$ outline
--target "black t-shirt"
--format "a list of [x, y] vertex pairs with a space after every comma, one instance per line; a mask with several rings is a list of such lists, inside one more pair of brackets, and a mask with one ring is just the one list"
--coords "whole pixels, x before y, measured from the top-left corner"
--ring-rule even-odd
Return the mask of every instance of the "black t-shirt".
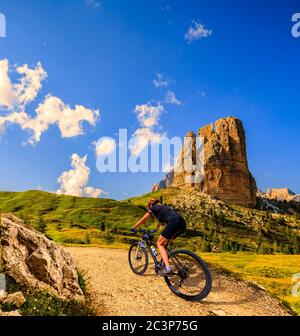
[[174, 218], [177, 218], [181, 216], [175, 211], [175, 210], [170, 207], [163, 205], [158, 205], [156, 204], [149, 208], [149, 213], [155, 217], [160, 222], [164, 224], [165, 223], [167, 223]]

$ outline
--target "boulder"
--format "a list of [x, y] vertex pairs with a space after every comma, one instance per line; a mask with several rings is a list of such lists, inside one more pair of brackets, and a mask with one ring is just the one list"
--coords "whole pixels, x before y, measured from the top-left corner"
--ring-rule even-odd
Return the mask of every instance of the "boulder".
[[46, 290], [58, 297], [65, 300], [76, 300], [80, 301], [84, 300], [84, 296], [78, 282], [78, 275], [74, 261], [70, 254], [60, 246], [46, 238], [44, 235], [24, 225], [23, 221], [12, 215], [8, 214], [1, 214], [0, 234], [2, 266], [6, 275], [17, 283], [28, 288], [32, 288], [40, 290]]
[[15, 292], [17, 293], [10, 294], [5, 297], [1, 299], [0, 298], [0, 303], [6, 305], [12, 306], [18, 309], [19, 308], [26, 302], [26, 300], [23, 295], [22, 292]]
[[0, 310], [0, 316], [14, 317], [18, 317], [22, 316], [18, 310], [14, 311], [6, 312], [1, 312]]

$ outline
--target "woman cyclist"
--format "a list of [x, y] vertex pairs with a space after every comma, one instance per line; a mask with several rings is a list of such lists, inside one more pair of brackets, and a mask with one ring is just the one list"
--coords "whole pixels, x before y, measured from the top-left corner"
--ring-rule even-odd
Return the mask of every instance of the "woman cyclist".
[[169, 276], [173, 275], [172, 269], [170, 266], [168, 253], [166, 248], [170, 241], [174, 240], [177, 237], [186, 230], [186, 223], [182, 216], [170, 207], [163, 205], [159, 205], [160, 201], [156, 199], [150, 199], [148, 203], [148, 212], [131, 228], [131, 232], [135, 233], [137, 228], [143, 224], [151, 217], [157, 219], [158, 221], [157, 229], [163, 225], [164, 227], [158, 239], [157, 243], [157, 247], [160, 253], [164, 263], [165, 267], [158, 272], [162, 276]]

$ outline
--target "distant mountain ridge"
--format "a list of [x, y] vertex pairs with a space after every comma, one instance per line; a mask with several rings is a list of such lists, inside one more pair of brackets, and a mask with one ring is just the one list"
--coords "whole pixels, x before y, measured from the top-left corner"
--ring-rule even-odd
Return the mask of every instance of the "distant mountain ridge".
[[300, 199], [300, 194], [298, 195], [297, 195], [292, 191], [288, 188], [270, 188], [266, 190], [265, 196], [266, 198], [278, 200], [284, 201], [282, 200], [289, 201], [299, 201]]

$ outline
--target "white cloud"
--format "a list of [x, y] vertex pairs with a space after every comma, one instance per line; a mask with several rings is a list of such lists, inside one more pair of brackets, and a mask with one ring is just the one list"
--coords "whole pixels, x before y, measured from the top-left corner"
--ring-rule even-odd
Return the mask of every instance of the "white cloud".
[[81, 105], [76, 105], [73, 109], [59, 98], [51, 95], [47, 95], [42, 103], [36, 108], [34, 117], [26, 113], [26, 105], [35, 100], [42, 87], [42, 82], [48, 75], [39, 62], [34, 69], [29, 68], [26, 64], [16, 68], [16, 73], [21, 76], [20, 81], [13, 85], [9, 77], [9, 64], [7, 59], [0, 61], [0, 109], [6, 113], [0, 117], [0, 129], [2, 132], [7, 124], [17, 124], [23, 129], [30, 130], [33, 134], [28, 142], [33, 144], [39, 141], [43, 132], [47, 131], [49, 126], [55, 124], [59, 127], [62, 137], [73, 137], [83, 134], [83, 122], [86, 122], [93, 126], [95, 125], [99, 117], [99, 110], [95, 110], [89, 109]]
[[142, 151], [145, 148], [152, 142], [154, 144], [159, 143], [165, 135], [160, 133], [158, 133], [154, 132], [151, 128], [144, 127], [146, 128], [140, 128], [135, 131], [131, 139], [129, 144], [129, 148], [131, 152], [132, 155], [138, 156]]
[[41, 83], [45, 80], [47, 76], [47, 72], [43, 68], [40, 61], [34, 69], [30, 69], [27, 64], [16, 68], [16, 72], [21, 75], [21, 79], [19, 83], [15, 85], [15, 89], [18, 100], [18, 104], [25, 105], [31, 102], [36, 98], [38, 93], [42, 87]]
[[196, 92], [198, 93], [196, 94], [202, 95], [200, 96], [204, 97], [206, 96], [206, 92], [200, 90]]
[[74, 153], [71, 158], [72, 160], [71, 165], [73, 169], [63, 172], [61, 176], [57, 180], [60, 185], [60, 189], [57, 190], [57, 194], [61, 195], [62, 194], [75, 196], [86, 197], [91, 197], [96, 198], [105, 193], [103, 190], [89, 186], [87, 186], [89, 180], [90, 172], [90, 168], [86, 166], [87, 155], [81, 158], [78, 154]]
[[135, 111], [136, 114], [141, 126], [150, 127], [150, 128], [156, 125], [157, 125], [160, 116], [164, 111], [164, 107], [159, 103], [155, 106], [154, 106], [149, 103], [148, 104], [138, 105], [136, 106]]
[[96, 155], [97, 157], [102, 156], [106, 156], [114, 152], [116, 148], [116, 143], [114, 139], [107, 137], [99, 139], [95, 145], [96, 149]]
[[155, 76], [157, 77], [153, 80], [153, 85], [157, 88], [163, 87], [167, 87], [169, 84], [168, 80], [167, 80], [163, 74], [159, 73]]
[[102, 190], [98, 188], [94, 188], [90, 186], [84, 188], [84, 192], [83, 196], [94, 198], [98, 198], [100, 195], [107, 194], [107, 193]]
[[7, 59], [2, 59], [4, 60], [0, 60], [0, 108], [12, 108], [16, 99], [16, 95], [14, 91], [13, 86], [9, 77], [9, 63]]
[[190, 43], [196, 40], [198, 40], [209, 36], [212, 34], [212, 30], [210, 30], [206, 29], [204, 25], [195, 21], [193, 21], [193, 25], [190, 27], [185, 35], [185, 39]]
[[92, 7], [96, 8], [100, 7], [101, 4], [100, 1], [94, 0], [84, 0], [86, 5]]
[[26, 64], [22, 66], [15, 68], [16, 73], [21, 76], [19, 82], [13, 84], [9, 77], [9, 63], [7, 59], [2, 59], [4, 60], [0, 60], [0, 107], [5, 108], [11, 110], [15, 109], [19, 111], [24, 109], [25, 105], [33, 101], [42, 87], [42, 82], [47, 78], [47, 73], [42, 67], [41, 63], [38, 63], [35, 68], [32, 69]]
[[141, 127], [136, 130], [133, 134], [130, 141], [129, 148], [132, 155], [139, 155], [142, 151], [145, 148], [151, 143], [159, 143], [165, 135], [160, 132], [155, 131], [154, 128], [158, 126], [159, 119], [161, 114], [165, 111], [164, 107], [159, 103], [156, 105], [152, 105], [149, 103], [141, 105], [137, 105], [134, 109]]
[[171, 161], [170, 163], [171, 159], [170, 157], [170, 161], [165, 163], [162, 168], [162, 172], [168, 173], [169, 172], [174, 169], [174, 167], [171, 163]]
[[169, 90], [166, 94], [165, 99], [165, 103], [169, 104], [173, 104], [178, 106], [182, 104], [182, 102], [176, 98], [175, 93]]
[[33, 141], [39, 141], [42, 133], [52, 124], [57, 124], [61, 132], [62, 137], [68, 138], [83, 134], [82, 123], [85, 121], [94, 127], [99, 116], [99, 111], [88, 109], [81, 105], [75, 105], [74, 109], [67, 105], [59, 98], [54, 96], [48, 95], [45, 99], [43, 103], [40, 104], [36, 110], [37, 116], [33, 119], [31, 119], [26, 128], [32, 129], [34, 133]]

